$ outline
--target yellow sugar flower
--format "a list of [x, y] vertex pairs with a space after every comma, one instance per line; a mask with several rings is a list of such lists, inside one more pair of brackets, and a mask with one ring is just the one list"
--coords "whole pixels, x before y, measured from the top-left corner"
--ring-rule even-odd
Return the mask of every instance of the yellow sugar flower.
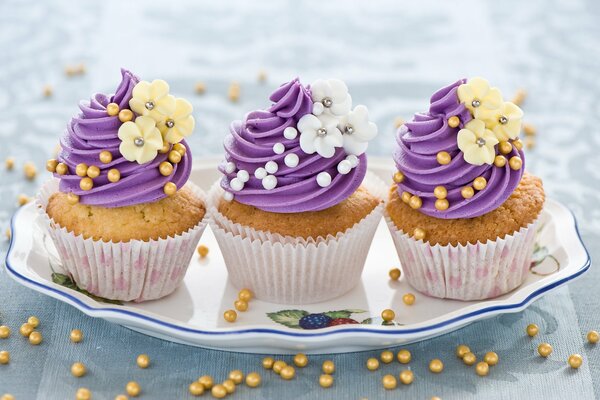
[[135, 122], [129, 121], [122, 124], [118, 131], [118, 136], [121, 141], [119, 148], [120, 152], [125, 159], [131, 162], [135, 161], [139, 164], [144, 164], [154, 160], [158, 153], [158, 150], [162, 148], [163, 142], [161, 134], [157, 127], [155, 122], [151, 117], [141, 116], [136, 118]]
[[497, 88], [491, 88], [488, 81], [479, 77], [468, 79], [467, 83], [460, 85], [457, 90], [457, 94], [460, 102], [464, 103], [466, 107], [476, 119], [483, 119], [483, 115], [488, 112], [499, 108], [502, 103], [502, 96], [500, 92]]
[[457, 140], [458, 147], [463, 153], [465, 161], [470, 164], [478, 166], [485, 164], [493, 164], [495, 156], [495, 145], [499, 142], [494, 133], [485, 127], [485, 123], [481, 120], [473, 119], [466, 124], [458, 133]]
[[175, 107], [172, 113], [166, 114], [164, 120], [160, 121], [157, 125], [165, 140], [170, 143], [178, 143], [184, 138], [190, 135], [194, 129], [195, 123], [194, 117], [191, 115], [193, 108], [191, 104], [186, 100], [181, 98], [176, 98]]
[[501, 141], [506, 141], [510, 139], [516, 139], [520, 133], [521, 127], [521, 120], [523, 115], [523, 111], [518, 106], [511, 102], [505, 102], [497, 109], [486, 113], [484, 120], [487, 128], [493, 131], [497, 139]]
[[159, 122], [165, 119], [165, 115], [171, 115], [175, 108], [175, 97], [169, 94], [169, 85], [163, 80], [155, 80], [150, 83], [146, 81], [141, 81], [137, 83], [132, 92], [132, 97], [129, 102], [132, 111], [141, 116], [148, 116]]

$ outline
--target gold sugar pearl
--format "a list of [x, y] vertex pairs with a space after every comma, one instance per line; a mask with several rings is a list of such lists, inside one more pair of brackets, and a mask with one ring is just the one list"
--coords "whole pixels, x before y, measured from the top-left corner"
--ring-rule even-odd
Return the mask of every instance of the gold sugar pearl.
[[493, 352], [488, 352], [484, 355], [484, 359], [483, 359], [489, 366], [493, 366], [497, 365], [499, 361], [499, 357], [497, 353]]
[[127, 383], [126, 387], [126, 391], [129, 396], [136, 397], [141, 393], [141, 389], [140, 385], [136, 382], [135, 381], [131, 381]]
[[299, 353], [295, 355], [293, 361], [296, 366], [302, 368], [308, 365], [308, 357], [305, 355], [307, 354]]
[[29, 336], [29, 340], [30, 344], [35, 345], [39, 345], [43, 340], [42, 334], [41, 333], [37, 331], [33, 331]]
[[290, 380], [294, 378], [295, 376], [295, 368], [292, 366], [288, 365], [284, 367], [283, 367], [280, 372], [279, 374], [283, 380]]
[[435, 202], [435, 208], [438, 210], [443, 211], [449, 208], [449, 203], [447, 199], [437, 199]]
[[487, 181], [483, 176], [482, 178], [481, 176], [474, 179], [473, 184], [474, 189], [478, 190], [479, 191], [484, 190], [487, 185]]
[[366, 366], [368, 370], [373, 371], [377, 370], [379, 367], [379, 361], [375, 358], [369, 358], [366, 363]]
[[44, 97], [51, 97], [53, 93], [53, 88], [51, 85], [47, 84], [45, 85], [44, 85], [42, 89], [42, 93]]
[[133, 119], [134, 115], [132, 111], [128, 109], [124, 109], [119, 111], [118, 115], [119, 121], [123, 123], [134, 120]]
[[198, 246], [197, 251], [198, 253], [201, 258], [205, 258], [209, 253], [209, 249], [206, 245], [202, 245], [202, 244]]
[[199, 378], [198, 381], [205, 389], [211, 389], [213, 386], [214, 382], [212, 377], [208, 375], [204, 375]]
[[75, 172], [77, 176], [83, 177], [87, 176], [87, 173], [88, 165], [84, 163], [81, 163], [76, 166]]
[[[587, 333], [587, 341], [591, 344], [595, 344], [599, 342], [600, 338], [600, 334], [596, 331], [592, 330]], [[0, 333], [0, 338], [2, 337], [1, 334], [1, 330]], [[1, 326], [0, 329], [2, 328]]]
[[333, 385], [334, 381], [334, 377], [330, 375], [326, 374], [322, 374], [319, 378], [319, 385], [324, 388], [329, 388]]
[[526, 328], [526, 333], [531, 337], [533, 337], [537, 335], [539, 331], [539, 329], [537, 325], [535, 324], [528, 324]]
[[385, 351], [384, 351], [380, 354], [380, 358], [383, 363], [388, 364], [392, 362], [394, 358], [394, 355], [392, 351], [387, 350]]
[[458, 116], [453, 116], [448, 119], [448, 124], [451, 128], [455, 128], [459, 126], [460, 122], [460, 120]]
[[11, 394], [7, 393], [0, 396], [0, 400], [15, 400], [15, 397]]
[[487, 376], [489, 372], [489, 365], [484, 361], [480, 361], [475, 367], [475, 371], [478, 376]]
[[505, 155], [510, 153], [511, 152], [513, 147], [512, 144], [507, 141], [501, 141], [498, 145], [498, 149], [500, 153]]
[[36, 177], [37, 173], [37, 169], [35, 165], [31, 162], [28, 162], [24, 164], [24, 174], [27, 180], [32, 180]]
[[107, 174], [107, 177], [110, 182], [114, 183], [118, 182], [121, 178], [121, 175], [119, 170], [115, 168], [111, 169], [110, 169]]
[[96, 166], [89, 166], [87, 170], [87, 176], [93, 179], [98, 177], [100, 174], [100, 169]]
[[200, 396], [204, 394], [205, 389], [203, 385], [196, 381], [190, 384], [188, 388], [189, 393], [193, 396]]
[[76, 393], [76, 400], [91, 400], [92, 398], [92, 394], [90, 390], [86, 388], [79, 388]]
[[232, 323], [236, 321], [237, 317], [237, 315], [236, 311], [232, 310], [226, 310], [223, 315], [224, 315], [224, 319], [228, 322]]
[[523, 89], [518, 89], [512, 101], [515, 105], [521, 105], [525, 99], [527, 95], [527, 92]]
[[110, 116], [115, 116], [119, 114], [120, 109], [118, 104], [114, 103], [108, 103], [106, 107], [107, 114]]
[[258, 81], [262, 83], [263, 82], [265, 82], [267, 78], [267, 74], [265, 70], [260, 70], [257, 77]]
[[86, 372], [86, 368], [84, 364], [80, 362], [77, 362], [71, 365], [71, 374], [76, 377], [81, 377], [85, 375], [87, 371]]
[[216, 384], [218, 385], [213, 386], [211, 390], [211, 393], [214, 398], [218, 398], [218, 399], [226, 397], [228, 393], [227, 392], [226, 388], [221, 384]]
[[446, 165], [450, 163], [451, 161], [451, 157], [449, 153], [444, 151], [437, 153], [436, 158], [437, 162], [442, 165]]
[[240, 94], [240, 85], [236, 82], [232, 82], [229, 87], [228, 90], [228, 97], [232, 102], [236, 102], [239, 100]]
[[520, 151], [523, 147], [523, 142], [521, 140], [517, 139], [515, 139], [512, 143], [515, 148]]
[[389, 309], [386, 309], [381, 312], [381, 317], [384, 321], [388, 322], [392, 321], [395, 317], [395, 314], [393, 310]]
[[534, 126], [530, 124], [524, 124], [523, 127], [523, 131], [526, 136], [533, 136], [537, 134], [536, 130]]
[[404, 125], [405, 121], [402, 117], [396, 117], [394, 120], [394, 127], [397, 129]]
[[572, 369], [577, 369], [582, 365], [583, 361], [583, 357], [579, 354], [573, 354], [569, 356], [568, 361], [568, 363]]
[[411, 384], [414, 380], [414, 375], [412, 371], [408, 370], [402, 370], [399, 376], [400, 380], [404, 385], [408, 385]]
[[403, 349], [401, 349], [397, 354], [397, 358], [398, 362], [402, 364], [407, 364], [411, 362], [412, 356], [409, 350]]
[[240, 370], [234, 370], [229, 373], [228, 378], [233, 381], [236, 385], [239, 384], [241, 384], [243, 381], [244, 376], [242, 371]]
[[253, 388], [258, 387], [261, 383], [261, 376], [256, 372], [250, 372], [246, 377], [245, 381], [247, 386]]
[[396, 388], [397, 386], [397, 380], [393, 375], [387, 374], [388, 375], [384, 375], [382, 379], [382, 383], [383, 387], [387, 390], [392, 390]]
[[175, 194], [177, 191], [177, 186], [172, 182], [167, 182], [164, 186], [163, 191], [164, 189], [164, 193], [168, 196], [171, 196]]
[[11, 236], [11, 232], [10, 228], [7, 228], [5, 232], [5, 235], [8, 241], [9, 240], [10, 242]]
[[8, 170], [12, 170], [14, 167], [15, 163], [15, 159], [12, 157], [8, 157], [5, 161], [5, 168]]
[[525, 145], [528, 150], [533, 149], [535, 146], [535, 138], [533, 137], [526, 137], [525, 140]]
[[444, 366], [443, 362], [439, 359], [432, 359], [429, 364], [429, 370], [434, 373], [440, 373], [443, 371], [444, 367]]
[[[332, 375], [335, 371], [335, 366], [334, 362], [330, 360], [325, 360], [322, 365], [322, 369], [323, 373]], [[392, 357], [393, 359], [393, 354]]]
[[78, 203], [79, 201], [79, 196], [71, 192], [70, 191], [67, 195], [67, 202], [72, 205], [74, 205]]
[[424, 229], [418, 227], [414, 229], [413, 236], [415, 239], [416, 240], [424, 240], [426, 236], [426, 233]]
[[75, 329], [70, 332], [70, 340], [74, 343], [78, 343], [82, 341], [83, 339], [83, 333], [82, 331], [78, 329]]
[[87, 177], [80, 179], [80, 185], [79, 185], [82, 190], [87, 191], [91, 190], [93, 187], [93, 181], [91, 178]]
[[473, 365], [476, 363], [477, 359], [474, 353], [472, 353], [470, 351], [463, 355], [462, 359], [464, 363], [465, 364], [469, 366]]
[[505, 157], [502, 155], [497, 155], [494, 160], [494, 165], [497, 167], [503, 167], [506, 165], [507, 161], [506, 157]]
[[234, 302], [234, 306], [237, 311], [244, 312], [248, 310], [248, 306], [249, 306], [248, 302], [239, 299]]
[[409, 201], [409, 206], [414, 209], [418, 209], [422, 206], [422, 202], [421, 198], [415, 195], [412, 195]]
[[173, 150], [178, 152], [182, 157], [184, 156], [187, 150], [185, 146], [186, 145], [184, 145], [180, 143], [175, 143], [173, 146]]
[[548, 343], [541, 343], [538, 347], [538, 351], [539, 355], [545, 358], [549, 357], [553, 350], [552, 346]]
[[401, 274], [401, 270], [398, 268], [394, 268], [389, 270], [388, 274], [391, 280], [397, 280], [400, 278]]
[[253, 298], [253, 294], [251, 290], [249, 289], [243, 288], [245, 289], [240, 290], [238, 294], [238, 298], [241, 300], [247, 301], [248, 302]]
[[463, 359], [464, 355], [471, 352], [470, 348], [468, 346], [464, 345], [460, 344], [462, 345], [457, 346], [456, 351], [456, 353], [455, 353], [458, 358]]
[[104, 164], [106, 164], [110, 163], [113, 159], [112, 153], [108, 151], [104, 150], [99, 153], [99, 161]]
[[168, 176], [172, 173], [174, 168], [172, 164], [167, 161], [164, 161], [159, 164], [159, 172], [164, 176]]
[[150, 359], [148, 355], [146, 354], [140, 354], [136, 359], [136, 363], [139, 368], [145, 369], [149, 367], [150, 363]]
[[0, 339], [5, 339], [9, 337], [10, 337], [11, 331], [9, 327], [5, 325], [1, 325], [3, 326], [0, 326]]
[[182, 156], [178, 151], [172, 150], [171, 150], [168, 155], [168, 159], [171, 163], [176, 164], [177, 164], [181, 161], [182, 157]]
[[405, 191], [401, 195], [401, 200], [405, 203], [409, 203], [410, 200], [412, 196], [410, 193]]
[[222, 382], [222, 386], [225, 387], [226, 390], [228, 394], [231, 394], [235, 392], [236, 386], [234, 381], [230, 379], [228, 379]]
[[0, 364], [6, 365], [7, 364], [10, 362], [10, 353], [7, 351], [0, 351]]
[[117, 395], [114, 400], [127, 400], [129, 399], [126, 395], [122, 394], [118, 395]]
[[514, 156], [510, 158], [509, 163], [510, 168], [514, 170], [519, 170], [522, 166], [522, 160], [521, 158], [517, 156]]
[[56, 167], [56, 168], [55, 172], [60, 175], [64, 175], [68, 173], [68, 167], [66, 164], [62, 163], [58, 163], [58, 164]]
[[438, 199], [445, 199], [447, 196], [447, 189], [443, 186], [436, 186], [434, 189], [434, 196]]
[[56, 172], [56, 168], [58, 164], [58, 161], [55, 159], [49, 159], [46, 163], [46, 169], [47, 171], [52, 173]]
[[442, 400], [440, 397], [436, 396], [432, 396], [430, 400]]
[[468, 187], [463, 187], [461, 190], [461, 194], [463, 198], [468, 199], [472, 198], [474, 195], [474, 191], [473, 187], [467, 186]]
[[403, 182], [405, 177], [404, 174], [400, 171], [398, 171], [394, 173], [393, 177], [393, 181], [396, 183], [401, 183]]
[[160, 154], [164, 154], [168, 153], [171, 149], [171, 144], [165, 141], [164, 143], [163, 141], [163, 145], [159, 151]]
[[288, 365], [283, 361], [282, 360], [278, 360], [273, 363], [272, 370], [277, 374], [279, 374], [284, 367]]
[[414, 304], [416, 299], [415, 295], [412, 293], [407, 293], [405, 294], [404, 294], [402, 299], [405, 304], [410, 306]]
[[202, 82], [197, 82], [195, 85], [195, 92], [198, 94], [204, 94], [206, 90], [206, 87], [204, 83]]
[[18, 201], [19, 206], [22, 206], [28, 203], [31, 199], [27, 196], [23, 194], [19, 194], [17, 198], [17, 203]]
[[263, 368], [268, 369], [272, 369], [275, 361], [274, 360], [272, 357], [266, 357], [262, 360], [262, 364]]
[[25, 324], [22, 324], [19, 330], [20, 334], [25, 337], [29, 337], [32, 332], [34, 331], [34, 327], [28, 323], [23, 323]]

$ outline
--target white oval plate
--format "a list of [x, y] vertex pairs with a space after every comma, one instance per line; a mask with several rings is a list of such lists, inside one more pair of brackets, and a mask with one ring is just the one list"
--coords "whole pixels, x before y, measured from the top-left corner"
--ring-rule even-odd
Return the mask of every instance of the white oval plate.
[[[238, 291], [228, 282], [226, 269], [219, 248], [211, 231], [207, 228], [201, 240], [211, 251], [204, 261], [194, 256], [183, 284], [175, 293], [163, 299], [145, 303], [111, 304], [99, 301], [77, 291], [53, 282], [51, 268], [58, 272], [53, 253], [52, 242], [35, 227], [35, 208], [31, 203], [19, 209], [12, 219], [12, 239], [6, 260], [6, 267], [10, 275], [19, 283], [69, 304], [91, 316], [101, 318], [162, 339], [198, 346], [253, 353], [292, 353], [300, 351], [311, 353], [345, 352], [385, 347], [422, 340], [452, 331], [478, 320], [500, 314], [520, 311], [541, 296], [583, 274], [590, 266], [590, 258], [580, 238], [574, 217], [566, 207], [548, 198], [541, 216], [534, 259], [538, 263], [522, 286], [510, 293], [492, 300], [466, 302], [435, 299], [416, 292], [404, 279], [389, 281], [388, 270], [400, 264], [386, 224], [381, 222], [367, 260], [361, 283], [347, 294], [331, 301], [303, 306], [287, 306], [252, 300], [248, 312], [239, 313], [236, 323], [228, 323], [222, 318], [224, 310], [232, 308]], [[346, 324], [307, 331], [298, 326], [299, 319], [307, 313], [327, 313], [334, 318], [350, 318], [362, 324]], [[195, 164], [191, 180], [206, 190], [219, 176], [215, 167], [219, 159], [211, 158]], [[393, 165], [390, 160], [370, 158], [370, 170], [389, 182]], [[386, 307], [396, 310], [396, 324], [384, 326], [379, 315]], [[412, 306], [403, 305], [402, 296], [408, 292], [416, 293], [416, 303]]]

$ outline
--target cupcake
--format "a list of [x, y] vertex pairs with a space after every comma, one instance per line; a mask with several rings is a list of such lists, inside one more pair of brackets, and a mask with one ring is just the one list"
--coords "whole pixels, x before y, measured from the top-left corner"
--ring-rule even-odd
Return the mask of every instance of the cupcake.
[[198, 188], [187, 183], [191, 171], [192, 159], [184, 138], [191, 134], [194, 127], [191, 104], [187, 101], [170, 95], [168, 84], [162, 80], [142, 81], [128, 70], [122, 70], [122, 80], [113, 95], [95, 94], [89, 102], [80, 103], [81, 112], [72, 118], [60, 142], [61, 150], [57, 159], [49, 160], [46, 167], [55, 177], [44, 185], [37, 198], [38, 207], [64, 267], [78, 286], [94, 295], [111, 300], [140, 301], [160, 298], [173, 292], [182, 280], [200, 237], [206, 225], [204, 218], [206, 213], [205, 196]]
[[506, 293], [521, 285], [527, 276], [534, 243], [535, 224], [544, 204], [544, 191], [540, 179], [524, 171], [525, 161], [522, 142], [518, 138], [521, 128], [522, 110], [515, 104], [503, 101], [500, 91], [481, 78], [460, 80], [436, 92], [431, 98], [429, 111], [418, 114], [398, 129], [394, 158], [397, 169], [386, 207], [386, 220], [391, 231], [406, 278], [415, 289], [434, 297], [467, 300], [492, 298]]
[[224, 177], [211, 188], [208, 197], [210, 222], [225, 259], [231, 281], [235, 287], [251, 289], [257, 298], [277, 303], [294, 304], [307, 304], [334, 298], [353, 288], [359, 281], [369, 247], [382, 214], [386, 186], [367, 174], [367, 158], [365, 153], [369, 141], [377, 135], [377, 126], [370, 122], [367, 107], [359, 105], [352, 109], [352, 100], [344, 83], [338, 80], [318, 80], [309, 88], [295, 79], [276, 89], [270, 97], [272, 103], [268, 109], [249, 112], [243, 121], [234, 121], [224, 141], [225, 159], [219, 168]]

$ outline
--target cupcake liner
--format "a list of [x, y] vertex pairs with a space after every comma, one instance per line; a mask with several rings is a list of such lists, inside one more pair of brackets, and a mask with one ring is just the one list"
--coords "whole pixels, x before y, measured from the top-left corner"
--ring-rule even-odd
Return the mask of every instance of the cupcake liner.
[[432, 245], [415, 239], [397, 228], [390, 217], [386, 214], [385, 219], [393, 238], [401, 262], [402, 270], [409, 283], [418, 291], [433, 297], [454, 299], [467, 301], [493, 298], [509, 292], [521, 285], [527, 277], [534, 246], [536, 220], [518, 231], [497, 240], [464, 245]]
[[[360, 280], [365, 261], [374, 235], [383, 213], [383, 202], [354, 226], [334, 236], [303, 239], [259, 230], [233, 222], [218, 211], [218, 204], [224, 192], [217, 181], [209, 191], [208, 198], [211, 228], [218, 242], [226, 264], [232, 284], [238, 288], [250, 288], [258, 299], [281, 304], [311, 304], [338, 297], [353, 288]], [[363, 184], [374, 195], [382, 199], [386, 192], [385, 184], [375, 176], [367, 175]]]
[[[106, 299], [139, 302], [161, 298], [173, 292], [183, 279], [200, 238], [207, 224], [206, 217], [195, 226], [184, 233], [163, 239], [145, 241], [133, 240], [126, 242], [118, 242], [86, 239], [81, 235], [77, 235], [58, 225], [46, 212], [46, 206], [51, 195], [58, 191], [58, 180], [54, 179], [45, 183], [36, 197], [36, 206], [39, 212], [38, 220], [53, 241], [63, 266], [79, 288], [84, 289], [92, 294]], [[206, 204], [204, 192], [194, 185], [188, 183], [190, 187]]]

